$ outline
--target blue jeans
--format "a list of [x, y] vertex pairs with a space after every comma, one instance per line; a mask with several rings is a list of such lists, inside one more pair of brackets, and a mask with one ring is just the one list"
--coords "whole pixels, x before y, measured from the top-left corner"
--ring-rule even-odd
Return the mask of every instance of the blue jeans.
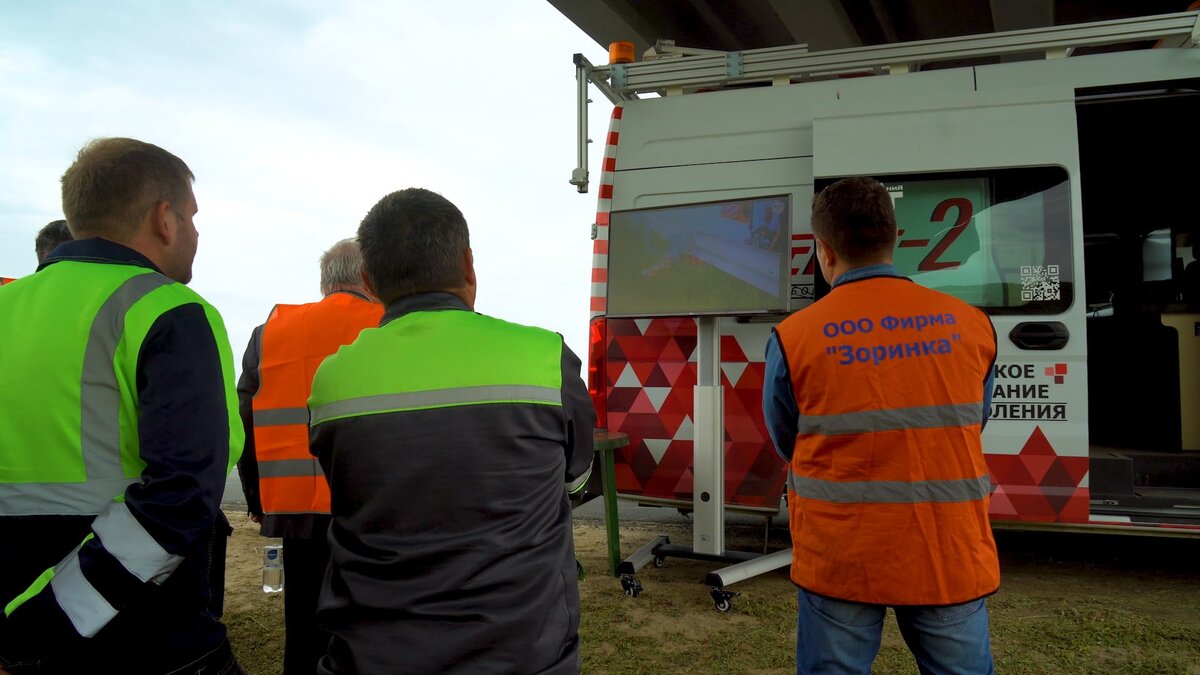
[[[830, 598], [800, 589], [798, 593], [798, 618], [796, 655], [798, 675], [847, 675], [868, 674], [880, 648], [886, 606], [854, 603]], [[994, 673], [988, 630], [988, 614], [984, 598], [962, 604], [940, 607], [894, 607], [899, 628], [923, 675], [990, 675]]]

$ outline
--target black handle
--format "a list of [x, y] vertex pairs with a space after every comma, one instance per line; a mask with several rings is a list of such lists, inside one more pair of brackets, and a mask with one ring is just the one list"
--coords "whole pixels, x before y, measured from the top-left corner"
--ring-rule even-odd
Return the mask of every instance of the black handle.
[[1069, 332], [1066, 326], [1060, 322], [1021, 322], [1010, 331], [1009, 338], [1019, 348], [1027, 350], [1058, 350], [1063, 348], [1069, 340]]

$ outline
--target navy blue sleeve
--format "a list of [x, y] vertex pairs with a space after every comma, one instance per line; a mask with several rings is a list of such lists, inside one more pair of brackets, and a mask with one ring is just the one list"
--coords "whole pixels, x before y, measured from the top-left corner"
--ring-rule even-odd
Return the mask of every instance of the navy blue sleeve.
[[564, 342], [562, 346], [561, 361], [562, 378], [561, 391], [562, 402], [567, 426], [567, 444], [565, 448], [567, 469], [566, 481], [572, 481], [584, 475], [592, 465], [594, 450], [593, 432], [596, 418], [594, 407], [586, 386], [580, 375], [581, 361]]
[[990, 414], [990, 409], [995, 381], [995, 364], [998, 357], [998, 340], [994, 326], [986, 312], [979, 310], [991, 331], [993, 344], [993, 357], [988, 366], [987, 373], [984, 382], [984, 391], [981, 430], [986, 427]]
[[763, 390], [763, 413], [768, 431], [776, 451], [785, 461], [790, 462], [798, 429], [798, 410], [788, 366], [780, 344], [778, 334], [772, 330], [766, 349], [766, 361]]
[[136, 373], [139, 451], [145, 466], [140, 479], [92, 521], [90, 535], [55, 568], [54, 578], [42, 581], [35, 593], [9, 615], [9, 627], [26, 632], [33, 627], [43, 644], [65, 648], [81, 637], [91, 638], [121, 612], [134, 611], [172, 575], [186, 556], [200, 554], [218, 518], [228, 465], [231, 435], [224, 377], [214, 334], [201, 304], [186, 304], [167, 311], [153, 324], [142, 345]]
[[984, 384], [984, 393], [981, 430], [985, 428], [990, 414], [990, 408], [995, 379], [995, 368], [991, 366]]
[[260, 377], [261, 345], [263, 326], [261, 325], [254, 329], [243, 358], [242, 372], [237, 385], [239, 412], [245, 435], [243, 451], [237, 465], [239, 477], [247, 504], [248, 513], [254, 515], [263, 515], [259, 487], [259, 478], [253, 424], [253, 399], [260, 387]]
[[201, 305], [191, 303], [168, 312], [159, 319], [144, 342], [138, 368], [140, 450], [145, 466], [142, 482], [127, 489], [126, 502], [138, 514], [152, 536], [169, 552], [185, 553], [205, 536], [217, 518], [228, 472], [230, 445], [230, 423], [221, 364], [214, 335]]

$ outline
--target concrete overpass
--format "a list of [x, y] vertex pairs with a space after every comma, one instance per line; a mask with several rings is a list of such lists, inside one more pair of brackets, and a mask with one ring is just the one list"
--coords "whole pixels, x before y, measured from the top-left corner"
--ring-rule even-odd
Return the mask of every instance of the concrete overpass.
[[603, 47], [616, 40], [634, 41], [636, 54], [640, 55], [659, 39], [672, 39], [681, 47], [732, 51], [806, 43], [811, 51], [817, 51], [1088, 22], [1185, 11], [1189, 0], [549, 0], [551, 4]]

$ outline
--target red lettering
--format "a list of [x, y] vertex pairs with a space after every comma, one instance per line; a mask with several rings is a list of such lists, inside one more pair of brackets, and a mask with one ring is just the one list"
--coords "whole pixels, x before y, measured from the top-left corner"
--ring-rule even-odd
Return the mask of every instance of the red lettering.
[[973, 207], [970, 201], [965, 198], [957, 197], [944, 200], [936, 206], [931, 216], [931, 222], [942, 222], [950, 208], [957, 208], [958, 216], [955, 223], [938, 242], [933, 249], [918, 265], [918, 271], [931, 271], [954, 268], [961, 265], [961, 261], [944, 261], [938, 260], [951, 245], [965, 230], [973, 215]]

